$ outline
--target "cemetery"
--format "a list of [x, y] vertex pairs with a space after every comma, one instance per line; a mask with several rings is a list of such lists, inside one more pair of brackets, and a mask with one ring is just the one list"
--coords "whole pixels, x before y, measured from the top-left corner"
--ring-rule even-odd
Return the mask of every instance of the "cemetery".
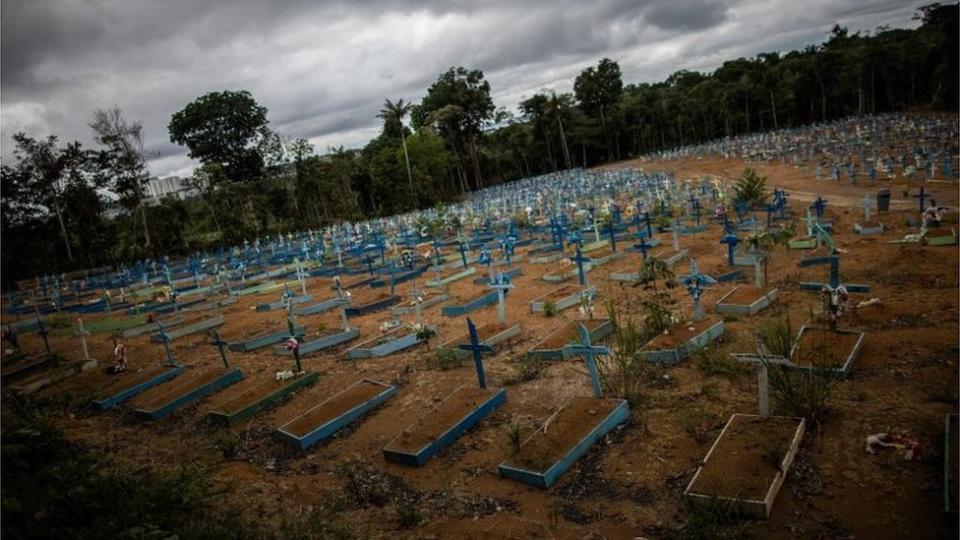
[[[958, 501], [958, 345], [960, 125], [955, 111], [931, 112], [930, 103], [857, 109], [853, 85], [842, 108], [816, 93], [801, 105], [776, 101], [781, 118], [767, 101], [784, 97], [754, 81], [763, 99], [734, 92], [736, 112], [714, 118], [719, 102], [693, 114], [688, 136], [653, 115], [597, 117], [555, 113], [565, 99], [524, 102], [521, 115], [447, 141], [459, 104], [433, 110], [404, 109], [417, 123], [384, 125], [384, 166], [370, 167], [368, 149], [331, 150], [330, 156], [292, 157], [240, 189], [222, 178], [194, 194], [162, 200], [125, 211], [124, 230], [171, 229], [180, 215], [203, 205], [204, 215], [177, 244], [165, 237], [144, 251], [114, 249], [112, 262], [70, 256], [71, 268], [20, 265], [31, 256], [23, 245], [10, 255], [16, 278], [5, 280], [0, 313], [4, 445], [18, 460], [24, 432], [54, 437], [71, 452], [97, 452], [104, 471], [200, 471], [224, 508], [239, 508], [245, 524], [256, 514], [272, 532], [281, 520], [316, 521], [301, 537], [442, 538], [943, 538], [955, 536]], [[651, 94], [664, 116], [700, 79], [688, 73]], [[81, 229], [50, 238], [61, 247], [94, 244]], [[500, 153], [483, 146], [507, 132], [516, 140]], [[250, 227], [244, 221], [271, 204], [279, 210]], [[383, 185], [370, 179], [385, 170], [402, 176]], [[221, 171], [219, 164], [197, 172], [192, 184]], [[435, 147], [451, 154], [428, 164], [425, 155]], [[453, 192], [424, 182], [453, 177]], [[227, 204], [235, 188], [252, 203]], [[878, 87], [894, 84], [877, 71]]]

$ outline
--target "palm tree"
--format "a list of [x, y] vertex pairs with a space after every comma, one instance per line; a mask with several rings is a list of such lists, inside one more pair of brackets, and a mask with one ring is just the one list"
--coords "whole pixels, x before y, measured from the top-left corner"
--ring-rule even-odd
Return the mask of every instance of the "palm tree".
[[377, 117], [385, 120], [384, 132], [388, 134], [394, 129], [398, 131], [401, 139], [408, 179], [409, 189], [414, 193], [411, 170], [405, 138], [403, 123], [403, 118], [409, 113], [413, 106], [410, 102], [406, 104], [402, 98], [394, 103], [389, 99], [385, 99], [385, 103]]

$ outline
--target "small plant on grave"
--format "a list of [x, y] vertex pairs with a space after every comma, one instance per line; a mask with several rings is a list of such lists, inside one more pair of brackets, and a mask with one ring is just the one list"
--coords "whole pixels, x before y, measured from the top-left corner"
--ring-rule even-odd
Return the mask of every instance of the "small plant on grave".
[[546, 300], [543, 305], [543, 312], [545, 317], [551, 318], [557, 315], [558, 311], [557, 306], [555, 302], [551, 300]]
[[734, 187], [735, 196], [737, 200], [748, 202], [752, 205], [760, 204], [764, 203], [767, 197], [766, 188], [766, 177], [760, 176], [753, 168], [746, 168], [741, 176], [737, 181]]
[[798, 369], [768, 363], [764, 358], [760, 359], [767, 366], [771, 394], [778, 411], [793, 416], [805, 417], [811, 424], [820, 424], [830, 410], [829, 400], [838, 380], [834, 375], [831, 370], [812, 366], [808, 368]]
[[239, 442], [234, 434], [228, 432], [220, 437], [217, 442], [216, 445], [220, 452], [223, 458], [228, 460], [236, 457], [239, 452]]
[[681, 412], [681, 425], [686, 433], [692, 437], [697, 444], [701, 445], [708, 441], [710, 431], [716, 422], [716, 416], [696, 406], [689, 405]]
[[735, 502], [725, 499], [713, 498], [694, 502], [687, 499], [684, 505], [684, 515], [679, 526], [669, 531], [665, 538], [672, 540], [740, 540], [747, 537], [744, 527], [746, 521], [740, 512]]
[[664, 332], [678, 322], [672, 311], [676, 302], [670, 295], [664, 292], [659, 292], [641, 301], [640, 305], [647, 337], [651, 337]]
[[427, 342], [429, 347], [429, 340], [437, 334], [435, 330], [429, 326], [421, 323], [416, 323], [411, 325], [410, 324], [410, 329], [416, 336], [419, 341]]
[[627, 400], [634, 409], [639, 410], [645, 400], [643, 388], [645, 383], [653, 377], [653, 367], [648, 363], [640, 352], [645, 341], [645, 337], [633, 317], [622, 314], [614, 301], [608, 300], [606, 306], [607, 314], [613, 327], [611, 354], [598, 360], [597, 366], [602, 384], [609, 394], [615, 397]]
[[413, 528], [420, 524], [423, 519], [423, 517], [413, 505], [403, 501], [399, 501], [394, 504], [394, 508], [399, 520], [401, 528]]
[[46, 317], [44, 321], [49, 330], [64, 328], [70, 328], [73, 324], [70, 316], [64, 313], [58, 313]]
[[441, 348], [436, 350], [436, 358], [437, 366], [442, 372], [451, 369], [459, 368], [462, 364], [462, 360], [455, 350], [447, 348]]
[[766, 350], [768, 354], [781, 357], [786, 359], [790, 358], [795, 339], [789, 314], [788, 312], [784, 317], [774, 319], [761, 323], [758, 328], [758, 334], [759, 342]]
[[652, 225], [661, 231], [670, 226], [671, 226], [671, 222], [669, 218], [665, 213], [659, 213], [652, 221]]
[[664, 280], [667, 287], [671, 289], [675, 275], [667, 264], [662, 260], [653, 256], [651, 256], [643, 261], [638, 273], [638, 281], [634, 286], [642, 286], [646, 289], [658, 290], [657, 285], [657, 280]]
[[523, 439], [523, 426], [518, 421], [514, 420], [510, 425], [506, 426], [505, 431], [513, 453], [517, 453], [522, 445]]

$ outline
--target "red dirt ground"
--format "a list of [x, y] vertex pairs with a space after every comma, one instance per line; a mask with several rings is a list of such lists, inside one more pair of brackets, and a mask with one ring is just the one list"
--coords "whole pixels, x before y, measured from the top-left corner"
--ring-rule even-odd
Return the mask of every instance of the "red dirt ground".
[[[525, 351], [575, 316], [562, 314], [552, 318], [528, 314], [527, 302], [557, 287], [540, 279], [544, 273], [561, 269], [559, 264], [536, 265], [525, 262], [506, 303], [508, 320], [522, 322], [522, 333], [503, 350], [484, 359], [491, 386], [509, 384], [506, 404], [422, 468], [411, 468], [384, 461], [381, 448], [433, 407], [457, 385], [474, 381], [472, 364], [441, 371], [432, 350], [420, 347], [384, 358], [346, 361], [340, 349], [304, 359], [304, 367], [321, 373], [317, 384], [229, 429], [239, 439], [239, 460], [223, 460], [215, 444], [225, 434], [202, 420], [213, 403], [229, 399], [294, 363], [266, 349], [229, 355], [233, 365], [244, 370], [246, 379], [157, 423], [130, 422], [130, 404], [105, 413], [65, 413], [61, 422], [66, 434], [116, 464], [170, 469], [188, 461], [213, 468], [216, 481], [232, 488], [223, 499], [247, 508], [251, 517], [330, 504], [345, 493], [340, 466], [356, 461], [404, 481], [411, 489], [451, 497], [487, 497], [499, 502], [464, 516], [433, 507], [419, 527], [402, 530], [394, 506], [351, 506], [339, 513], [361, 535], [377, 538], [661, 538], [685, 520], [682, 491], [730, 414], [756, 412], [756, 379], [752, 370], [728, 376], [707, 375], [693, 358], [676, 366], [657, 367], [629, 426], [602, 442], [547, 491], [499, 478], [496, 466], [511, 454], [508, 426], [519, 423], [528, 434], [571, 398], [590, 396], [589, 381], [580, 360], [545, 363], [529, 378]], [[852, 295], [854, 301], [878, 298], [881, 302], [850, 313], [839, 326], [868, 332], [850, 377], [836, 386], [830, 402], [833, 409], [820, 426], [811, 425], [769, 519], [746, 525], [753, 538], [828, 538], [841, 529], [858, 538], [955, 538], [941, 510], [944, 414], [957, 411], [958, 248], [887, 243], [906, 234], [906, 216], [918, 218], [916, 199], [901, 196], [902, 185], [856, 186], [802, 178], [793, 165], [751, 164], [775, 187], [786, 189], [798, 216], [818, 194], [829, 200], [826, 216], [835, 218], [843, 278], [872, 286], [870, 294]], [[273, 430], [362, 377], [399, 385], [398, 395], [344, 434], [303, 454], [294, 454], [271, 435]], [[777, 247], [768, 265], [768, 286], [780, 289], [778, 301], [755, 317], [726, 318], [726, 332], [716, 345], [725, 352], [750, 352], [753, 347], [755, 326], [788, 312], [795, 328], [813, 321], [821, 303], [816, 293], [798, 290], [799, 280], [825, 280], [827, 267], [798, 268], [797, 261], [811, 253]], [[223, 310], [228, 320], [219, 330], [224, 339], [235, 340], [285, 324], [283, 312], [257, 313], [252, 306], [278, 297], [273, 293], [245, 297]], [[600, 291], [598, 316], [609, 298], [629, 314], [649, 292], [604, 280], [610, 272], [637, 270], [641, 256], [633, 254], [594, 270], [587, 277]], [[674, 171], [680, 180], [708, 175], [731, 181], [747, 165], [741, 160], [706, 159], [618, 164]], [[881, 217], [888, 231], [865, 238], [852, 233], [863, 193], [891, 186], [892, 212]], [[923, 459], [909, 462], [889, 451], [864, 453], [865, 438], [872, 433], [907, 429], [926, 449]], [[218, 352], [201, 333], [172, 343], [178, 360], [201, 369], [220, 365]], [[680, 238], [702, 267], [722, 264], [726, 256], [715, 224], [707, 232]], [[69, 394], [78, 400], [95, 396], [112, 380], [99, 368], [43, 391], [43, 395]], [[430, 348], [466, 331], [465, 320], [440, 316], [440, 305], [423, 310], [424, 321], [439, 327]], [[143, 366], [162, 362], [164, 349], [143, 336], [127, 340], [132, 365]], [[684, 429], [684, 415], [691, 410], [715, 420], [703, 442]], [[926, 186], [943, 206], [958, 207], [957, 185], [932, 182]], [[309, 331], [340, 326], [338, 311], [299, 317]], [[388, 310], [353, 319], [363, 338], [375, 335]], [[65, 336], [50, 338], [53, 348], [66, 357], [80, 357], [79, 340]], [[453, 298], [471, 298], [487, 290], [464, 279], [447, 287]], [[105, 365], [110, 357], [110, 339], [100, 334], [90, 338], [90, 353]], [[673, 290], [683, 325], [689, 322], [693, 304], [679, 286]], [[702, 301], [706, 318], [728, 285], [704, 290]], [[567, 494], [598, 482], [619, 488], [574, 499]], [[477, 326], [496, 321], [496, 304], [470, 314]], [[378, 297], [381, 292], [363, 286], [352, 290], [355, 306]], [[43, 347], [35, 333], [19, 338], [26, 352], [38, 353]], [[309, 279], [308, 292], [329, 291], [330, 279]], [[407, 298], [412, 282], [397, 285], [397, 295]], [[674, 269], [685, 273], [686, 261]], [[658, 235], [669, 246], [669, 234]]]

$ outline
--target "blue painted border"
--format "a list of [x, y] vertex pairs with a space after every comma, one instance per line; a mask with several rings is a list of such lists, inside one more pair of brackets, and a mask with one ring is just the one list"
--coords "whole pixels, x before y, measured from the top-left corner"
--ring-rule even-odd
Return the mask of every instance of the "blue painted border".
[[[501, 388], [476, 408], [456, 422], [436, 439], [414, 453], [405, 452], [398, 450], [390, 450], [390, 444], [383, 448], [384, 458], [388, 461], [413, 466], [421, 466], [442, 449], [454, 441], [501, 405], [506, 402], [506, 389]], [[421, 418], [425, 419], [443, 404], [436, 407]]]
[[308, 414], [314, 409], [321, 406], [333, 396], [309, 409], [277, 429], [274, 434], [281, 440], [297, 449], [304, 450], [323, 440], [328, 438], [341, 428], [354, 421], [370, 410], [380, 405], [395, 394], [398, 390], [395, 386], [367, 379], [353, 384], [369, 383], [383, 386], [385, 389], [372, 398], [360, 404], [322, 425], [318, 426], [301, 438], [292, 434], [283, 429], [288, 425], [304, 415]]
[[190, 403], [208, 395], [212, 394], [225, 387], [240, 381], [243, 377], [242, 373], [239, 369], [233, 368], [213, 380], [195, 388], [152, 410], [140, 409], [135, 409], [135, 414], [139, 417], [154, 420], [158, 420], [189, 404]]
[[[269, 334], [253, 337], [246, 340], [229, 344], [229, 350], [236, 352], [247, 352], [278, 343], [283, 341], [290, 337], [289, 331], [278, 331]], [[306, 331], [304, 326], [299, 326], [294, 328], [294, 335], [299, 338], [304, 336]]]
[[611, 431], [619, 424], [624, 422], [629, 418], [630, 412], [629, 406], [626, 400], [617, 400], [620, 402], [608, 416], [597, 425], [559, 460], [548, 468], [544, 473], [539, 473], [506, 465], [509, 459], [498, 466], [501, 476], [536, 487], [548, 488], [581, 457], [585, 454], [596, 441]]
[[175, 366], [177, 367], [167, 368], [162, 371], [152, 378], [133, 386], [129, 387], [103, 399], [93, 401], [93, 405], [99, 410], [106, 410], [143, 392], [152, 387], [174, 378], [182, 373], [186, 369], [182, 366]]
[[442, 306], [441, 311], [442, 315], [450, 317], [460, 316], [497, 302], [498, 300], [498, 291], [493, 291], [484, 294], [473, 299], [467, 303], [462, 305], [454, 305]]

